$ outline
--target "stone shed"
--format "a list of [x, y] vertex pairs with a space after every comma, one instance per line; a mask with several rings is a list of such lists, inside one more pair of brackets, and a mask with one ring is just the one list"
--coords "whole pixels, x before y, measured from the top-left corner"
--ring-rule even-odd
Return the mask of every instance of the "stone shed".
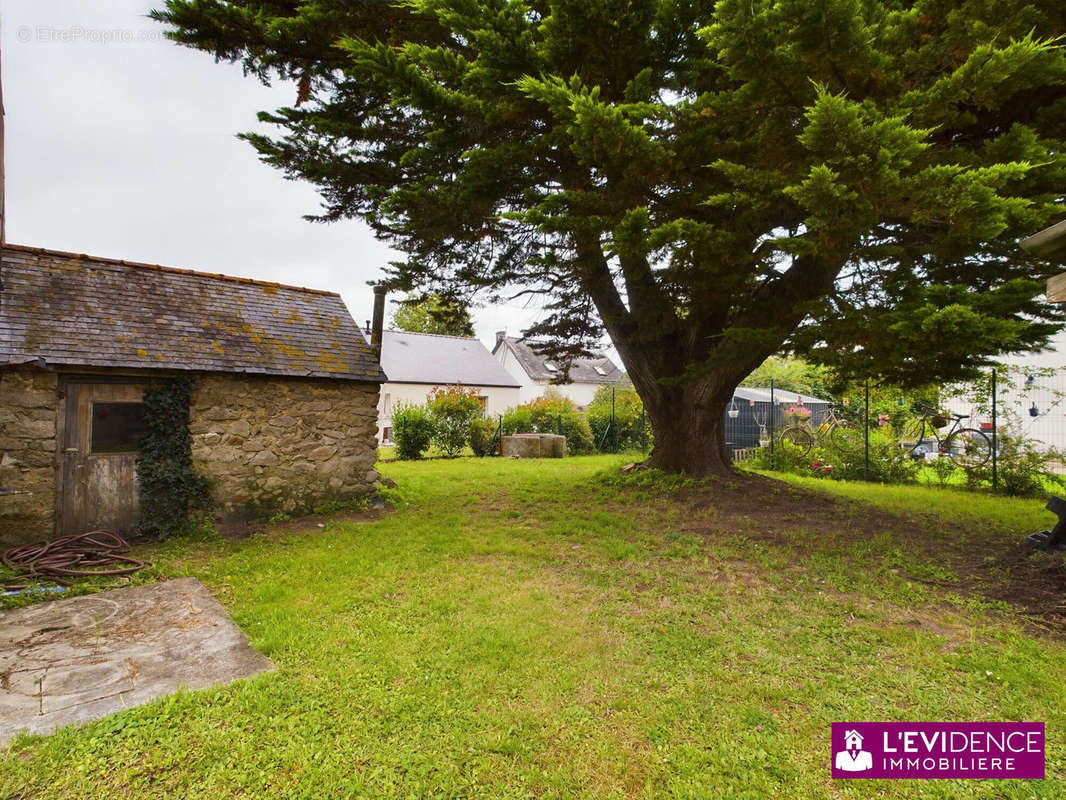
[[136, 460], [138, 443], [144, 432], [142, 395], [149, 384], [177, 376], [190, 377], [193, 389], [189, 415], [195, 469], [210, 479], [221, 516], [258, 516], [275, 511], [299, 511], [328, 500], [345, 500], [370, 493], [376, 481], [376, 419], [380, 384], [385, 380], [375, 348], [368, 345], [338, 294], [253, 280], [5, 244], [0, 260], [0, 546], [102, 527], [129, 532], [137, 522]]

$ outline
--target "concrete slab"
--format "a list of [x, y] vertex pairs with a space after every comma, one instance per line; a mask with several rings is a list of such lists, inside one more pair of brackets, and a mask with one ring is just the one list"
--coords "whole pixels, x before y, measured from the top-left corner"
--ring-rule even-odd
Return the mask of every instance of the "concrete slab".
[[18, 732], [49, 733], [64, 725], [95, 720], [185, 688], [204, 688], [274, 669], [272, 662], [250, 646], [246, 637], [198, 580], [188, 578], [45, 603], [0, 613], [0, 745], [6, 744]]

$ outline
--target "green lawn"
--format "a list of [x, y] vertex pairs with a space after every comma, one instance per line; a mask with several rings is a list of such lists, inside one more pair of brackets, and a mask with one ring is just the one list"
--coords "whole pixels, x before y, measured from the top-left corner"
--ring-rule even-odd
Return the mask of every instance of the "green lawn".
[[[990, 601], [986, 584], [938, 574], [928, 551], [915, 546], [914, 529], [941, 525], [940, 513], [962, 517], [988, 547], [1005, 547], [1048, 520], [1039, 503], [916, 488], [880, 487], [798, 479], [780, 485], [758, 478], [702, 485], [641, 474], [619, 478], [622, 457], [600, 456], [541, 462], [486, 459], [384, 464], [381, 470], [400, 484], [390, 497], [397, 509], [379, 520], [266, 532], [244, 541], [169, 542], [156, 553], [158, 577], [196, 576], [210, 588], [278, 670], [228, 687], [180, 695], [46, 738], [20, 738], [0, 765], [0, 797], [23, 798], [421, 798], [1066, 797], [1066, 646], [1002, 599]], [[1033, 720], [1047, 722], [1049, 779], [1041, 782], [833, 781], [829, 778], [829, 722], [836, 720]], [[805, 487], [846, 496], [832, 503], [803, 493]]]

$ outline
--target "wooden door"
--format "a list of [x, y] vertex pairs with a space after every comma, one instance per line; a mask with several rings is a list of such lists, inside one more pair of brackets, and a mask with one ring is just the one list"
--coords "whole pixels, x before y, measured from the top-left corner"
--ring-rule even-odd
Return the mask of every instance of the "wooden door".
[[58, 441], [59, 450], [57, 508], [57, 535], [80, 533], [102, 528], [126, 534], [134, 529], [138, 520], [136, 473], [137, 444], [145, 433], [143, 414], [143, 384], [82, 382], [72, 380], [64, 383], [63, 411]]

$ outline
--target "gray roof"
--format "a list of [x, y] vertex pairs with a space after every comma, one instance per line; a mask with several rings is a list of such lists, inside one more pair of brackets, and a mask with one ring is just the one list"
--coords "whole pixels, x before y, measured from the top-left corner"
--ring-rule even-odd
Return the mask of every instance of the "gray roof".
[[[504, 346], [509, 348], [528, 375], [535, 380], [553, 380], [561, 377], [561, 369], [551, 370], [546, 365], [553, 362], [550, 358], [535, 352], [536, 342], [502, 336], [493, 352]], [[569, 373], [572, 382], [600, 384], [605, 383], [623, 383], [626, 379], [624, 374], [604, 353], [594, 353], [593, 358], [580, 358], [573, 361]]]
[[1035, 255], [1054, 260], [1063, 260], [1066, 256], [1066, 220], [1063, 220], [1036, 233], [1022, 240], [1020, 244], [1023, 248]]
[[[773, 392], [774, 403], [785, 403], [789, 404], [796, 403], [801, 397], [804, 404], [831, 404], [831, 401], [817, 398], [812, 396], [775, 388]], [[771, 389], [767, 387], [739, 387], [734, 392], [735, 399], [752, 400], [759, 402], [770, 402], [771, 396]]]
[[0, 255], [0, 364], [39, 363], [50, 365], [168, 369], [330, 378], [379, 382], [386, 379], [375, 357], [338, 294], [240, 278], [5, 244]]
[[447, 385], [459, 383], [468, 386], [520, 387], [519, 383], [498, 363], [479, 340], [471, 338], [386, 330], [382, 339], [382, 365], [390, 382], [435, 385]]

